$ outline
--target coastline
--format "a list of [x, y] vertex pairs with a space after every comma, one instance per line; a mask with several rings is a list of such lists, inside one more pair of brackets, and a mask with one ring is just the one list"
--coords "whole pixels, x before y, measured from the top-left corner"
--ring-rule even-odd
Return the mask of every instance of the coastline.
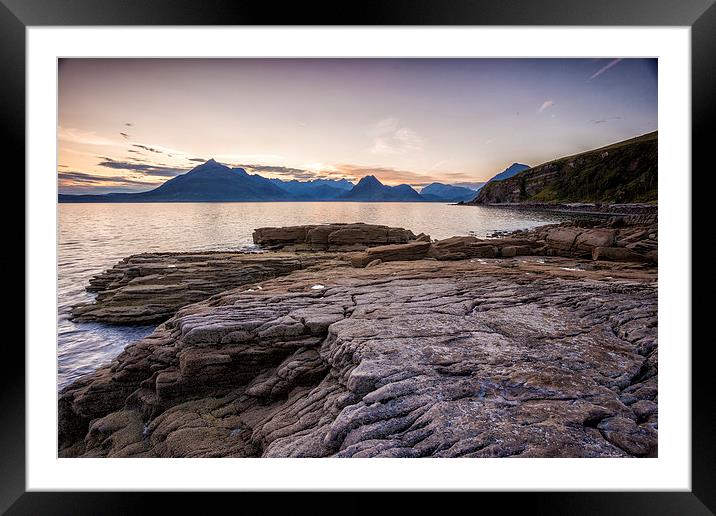
[[480, 206], [490, 208], [498, 208], [525, 211], [532, 211], [578, 215], [582, 215], [607, 218], [610, 217], [628, 215], [648, 215], [657, 216], [658, 212], [658, 205], [649, 203], [625, 203], [621, 204], [589, 203], [578, 202], [572, 203], [521, 202], [509, 203], [477, 203], [470, 202], [466, 203], [456, 203], [457, 206]]
[[[145, 317], [165, 291], [173, 304], [154, 334], [129, 346], [113, 362], [60, 391], [60, 457], [322, 456], [628, 457], [655, 456], [657, 436], [657, 265], [647, 257], [654, 228], [580, 226], [572, 221], [491, 239], [455, 237], [438, 241], [400, 229], [357, 224], [258, 229], [253, 239], [277, 250], [239, 258], [252, 261], [262, 275], [232, 276], [233, 289], [179, 300], [175, 281], [163, 281], [187, 255], [152, 255], [145, 270], [129, 257], [92, 286], [105, 291], [93, 313]], [[212, 283], [212, 274], [225, 275], [224, 265], [212, 269], [201, 254], [186, 265], [181, 281]], [[267, 277], [266, 259], [280, 265], [287, 258], [291, 266]], [[606, 262], [598, 249], [623, 249]], [[242, 253], [223, 253], [221, 263]]]

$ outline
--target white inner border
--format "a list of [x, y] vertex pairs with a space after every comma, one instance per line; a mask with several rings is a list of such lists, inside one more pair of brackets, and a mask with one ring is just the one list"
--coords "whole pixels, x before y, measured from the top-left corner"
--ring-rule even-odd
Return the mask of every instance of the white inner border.
[[[652, 28], [266, 28], [214, 27], [192, 28], [60, 28], [32, 27], [27, 29], [27, 254], [28, 258], [26, 322], [27, 412], [27, 490], [162, 490], [305, 489], [570, 490], [690, 490], [690, 262], [690, 108], [690, 31], [689, 27]], [[302, 56], [569, 57], [659, 57], [659, 164], [660, 234], [659, 325], [660, 357], [659, 396], [659, 458], [649, 459], [133, 459], [58, 459], [56, 448], [56, 225], [57, 180], [56, 169], [57, 57], [180, 57]]]

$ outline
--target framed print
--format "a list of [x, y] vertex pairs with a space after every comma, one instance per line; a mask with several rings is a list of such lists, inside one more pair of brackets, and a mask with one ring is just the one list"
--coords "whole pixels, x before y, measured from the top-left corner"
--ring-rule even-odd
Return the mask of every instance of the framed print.
[[[349, 491], [352, 505], [372, 503], [373, 491], [469, 492], [549, 513], [709, 514], [714, 510], [712, 412], [704, 345], [692, 336], [692, 173], [710, 144], [716, 9], [709, 0], [682, 3], [631, 1], [612, 5], [581, 2], [506, 3], [371, 2], [329, 13], [305, 6], [278, 10], [219, 1], [200, 8], [195, 2], [3, 2], [1, 32], [8, 155], [23, 156], [10, 175], [26, 193], [25, 348], [4, 377], [7, 432], [2, 435], [3, 508], [8, 514], [130, 512], [146, 502], [136, 491], [252, 492], [257, 491]], [[181, 495], [184, 512], [200, 506]]]

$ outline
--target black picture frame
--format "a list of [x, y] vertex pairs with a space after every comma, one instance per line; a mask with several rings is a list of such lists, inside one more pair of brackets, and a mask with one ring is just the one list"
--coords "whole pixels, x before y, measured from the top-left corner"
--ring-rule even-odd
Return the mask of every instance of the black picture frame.
[[[3, 74], [0, 89], [4, 154], [15, 171], [26, 170], [23, 149], [25, 130], [25, 29], [30, 26], [139, 25], [448, 25], [691, 26], [692, 60], [692, 145], [693, 169], [708, 173], [711, 150], [716, 134], [713, 124], [716, 99], [716, 0], [501, 0], [379, 0], [332, 4], [246, 2], [225, 0], [0, 0], [0, 58]], [[708, 354], [711, 341], [692, 339], [692, 492], [554, 493], [487, 493], [471, 494], [471, 500], [450, 498], [451, 505], [467, 503], [481, 511], [496, 503], [500, 511], [546, 514], [714, 514], [716, 510], [716, 449], [713, 430], [716, 419]], [[25, 353], [16, 340], [6, 338], [2, 366], [0, 445], [0, 511], [15, 514], [126, 514], [146, 511], [159, 496], [162, 509], [168, 512], [173, 505], [179, 513], [206, 511], [207, 496], [215, 503], [224, 503], [228, 494], [207, 493], [195, 498], [186, 493], [157, 494], [113, 493], [25, 492]], [[384, 500], [375, 501], [376, 493], [350, 493], [339, 506], [327, 502], [322, 494], [301, 493], [298, 502], [291, 498], [291, 512], [361, 512], [389, 508]], [[25, 264], [25, 228], [17, 223], [18, 209], [5, 202], [6, 237], [13, 238], [21, 256], [3, 257], [3, 268], [19, 283], [18, 264]], [[391, 500], [405, 513], [425, 505], [423, 493]], [[241, 494], [243, 507], [257, 506], [256, 494]], [[277, 510], [286, 498], [273, 494], [271, 506]], [[12, 190], [25, 193], [24, 180], [17, 180]], [[692, 189], [694, 204], [707, 193]], [[686, 171], [681, 171], [673, 180], [687, 180]], [[691, 343], [680, 343], [686, 350]], [[695, 315], [699, 306], [693, 301]], [[20, 284], [11, 291], [20, 292]], [[20, 306], [15, 293], [15, 306]]]

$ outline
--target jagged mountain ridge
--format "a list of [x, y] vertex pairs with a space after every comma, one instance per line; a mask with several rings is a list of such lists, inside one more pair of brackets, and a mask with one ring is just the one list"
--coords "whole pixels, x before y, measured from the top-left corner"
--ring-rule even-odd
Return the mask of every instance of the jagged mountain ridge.
[[[59, 202], [87, 202], [91, 203], [136, 202], [243, 202], [260, 201], [264, 202], [287, 201], [352, 201], [375, 202], [454, 202], [454, 197], [435, 195], [423, 196], [406, 184], [395, 186], [384, 185], [373, 175], [365, 176], [355, 185], [346, 179], [319, 179], [308, 181], [270, 179], [257, 174], [249, 174], [242, 168], [231, 168], [212, 159], [183, 174], [173, 177], [155, 189], [146, 192], [130, 193], [113, 193], [97, 195], [77, 195], [59, 194], [58, 198]], [[448, 188], [464, 189], [443, 185]]]

